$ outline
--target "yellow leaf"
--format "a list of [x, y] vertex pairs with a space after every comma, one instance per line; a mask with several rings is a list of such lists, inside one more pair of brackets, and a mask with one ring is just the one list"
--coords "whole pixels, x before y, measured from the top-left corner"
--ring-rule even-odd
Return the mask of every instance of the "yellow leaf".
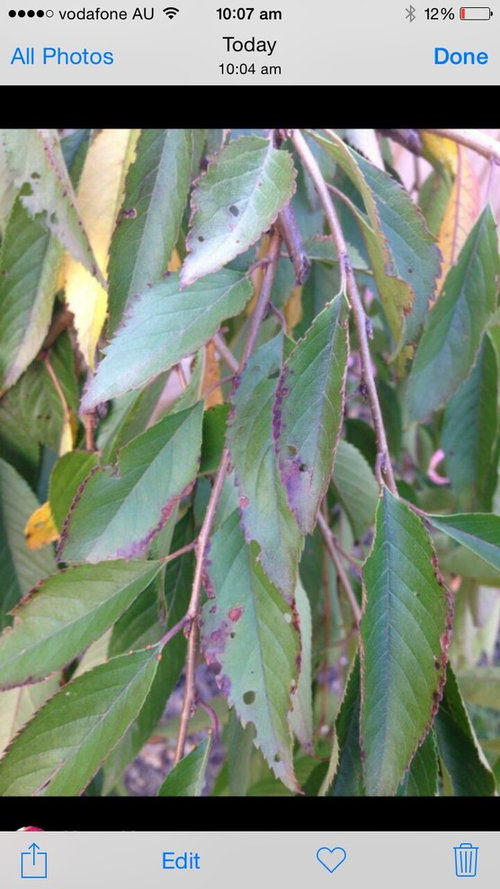
[[177, 271], [181, 268], [182, 262], [180, 258], [179, 254], [176, 248], [174, 248], [170, 261], [168, 265], [168, 271], [173, 272]]
[[[210, 341], [206, 347], [206, 356], [204, 374], [202, 389], [203, 394], [209, 390], [216, 383], [220, 380], [220, 368], [218, 363], [214, 344]], [[206, 398], [205, 408], [207, 409], [224, 402], [220, 387], [212, 390]]]
[[299, 324], [303, 317], [302, 296], [302, 286], [296, 286], [291, 292], [290, 296], [284, 306], [283, 310], [287, 323], [288, 332], [291, 333], [296, 325]]
[[[95, 257], [105, 275], [107, 270], [109, 248], [123, 194], [126, 172], [133, 158], [138, 131], [121, 129], [105, 129], [98, 134], [88, 151], [78, 190], [78, 205]], [[77, 261], [68, 255], [65, 265], [65, 294], [67, 303], [74, 316], [74, 323], [80, 349], [88, 365], [93, 369], [95, 365], [95, 355], [98, 341], [105, 321], [107, 309], [107, 293], [94, 277]]]
[[438, 234], [437, 244], [441, 252], [443, 260], [440, 279], [436, 282], [435, 300], [439, 294], [444, 281], [449, 270], [456, 262], [461, 249], [480, 211], [480, 194], [478, 180], [470, 162], [466, 151], [460, 147], [457, 154], [458, 159], [456, 176]]
[[55, 525], [52, 515], [49, 502], [46, 502], [32, 513], [25, 527], [25, 535], [28, 548], [32, 550], [40, 549], [42, 547], [53, 542], [58, 539], [59, 533]]
[[458, 159], [458, 147], [456, 143], [451, 140], [423, 131], [421, 135], [424, 152], [424, 156], [435, 166], [437, 161], [441, 163], [454, 177], [457, 173]]

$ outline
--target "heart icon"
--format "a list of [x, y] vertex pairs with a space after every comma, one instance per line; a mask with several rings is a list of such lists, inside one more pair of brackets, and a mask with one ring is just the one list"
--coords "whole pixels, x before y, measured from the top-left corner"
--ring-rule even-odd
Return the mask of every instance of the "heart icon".
[[337, 869], [338, 869], [345, 860], [347, 856], [345, 849], [341, 847], [335, 847], [331, 848], [327, 847], [320, 847], [316, 853], [316, 857], [319, 862], [329, 873], [333, 873]]

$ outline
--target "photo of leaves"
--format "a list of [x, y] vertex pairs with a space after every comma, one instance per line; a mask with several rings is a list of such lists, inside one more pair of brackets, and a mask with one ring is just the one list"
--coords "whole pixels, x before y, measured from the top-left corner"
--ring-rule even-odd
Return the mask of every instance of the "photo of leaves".
[[6, 130], [0, 137], [0, 795], [319, 796], [493, 796], [500, 780], [500, 572], [498, 218], [500, 203], [500, 140], [487, 132], [471, 130]]

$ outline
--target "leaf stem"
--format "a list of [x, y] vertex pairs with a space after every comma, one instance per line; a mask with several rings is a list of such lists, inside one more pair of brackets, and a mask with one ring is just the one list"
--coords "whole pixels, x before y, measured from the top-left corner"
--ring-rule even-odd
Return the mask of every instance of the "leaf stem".
[[164, 557], [161, 557], [157, 560], [167, 563], [173, 560], [194, 549], [197, 544], [197, 540], [193, 540], [193, 541], [172, 553]]
[[[197, 624], [203, 585], [203, 571], [206, 554], [216, 512], [229, 466], [229, 452], [226, 447], [223, 452], [196, 545], [196, 564], [191, 596], [187, 613], [184, 619], [185, 631], [188, 636], [188, 648], [186, 660], [186, 672], [185, 691], [174, 761], [175, 766], [183, 756], [189, 721], [196, 699], [195, 665], [196, 659]], [[272, 237], [269, 249], [269, 264], [267, 265], [258, 299], [251, 319], [249, 331], [237, 372], [241, 373], [256, 344], [260, 327], [266, 314], [281, 247], [281, 236], [277, 233]]]
[[237, 360], [229, 348], [222, 333], [220, 331], [212, 337], [212, 341], [214, 344], [222, 359], [226, 365], [233, 373], [237, 371], [239, 366]]
[[327, 550], [331, 558], [348, 599], [353, 613], [355, 624], [359, 628], [361, 620], [361, 610], [351, 584], [334, 543], [328, 524], [321, 511], [318, 518], [318, 525], [322, 534]]
[[294, 130], [292, 134], [292, 141], [313, 183], [324, 209], [337, 251], [340, 265], [342, 291], [347, 293], [353, 313], [355, 326], [357, 331], [364, 382], [367, 390], [380, 457], [380, 466], [388, 488], [398, 498], [398, 494], [392, 468], [386, 434], [372, 368], [370, 349], [364, 308], [348, 253], [344, 235], [326, 183], [316, 160], [300, 131]]

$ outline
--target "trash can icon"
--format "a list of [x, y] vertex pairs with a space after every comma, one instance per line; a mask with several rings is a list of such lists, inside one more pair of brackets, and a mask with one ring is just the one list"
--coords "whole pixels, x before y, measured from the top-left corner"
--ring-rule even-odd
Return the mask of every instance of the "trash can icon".
[[469, 843], [463, 843], [458, 846], [454, 847], [455, 873], [457, 877], [475, 877], [477, 873], [477, 866], [478, 848]]

